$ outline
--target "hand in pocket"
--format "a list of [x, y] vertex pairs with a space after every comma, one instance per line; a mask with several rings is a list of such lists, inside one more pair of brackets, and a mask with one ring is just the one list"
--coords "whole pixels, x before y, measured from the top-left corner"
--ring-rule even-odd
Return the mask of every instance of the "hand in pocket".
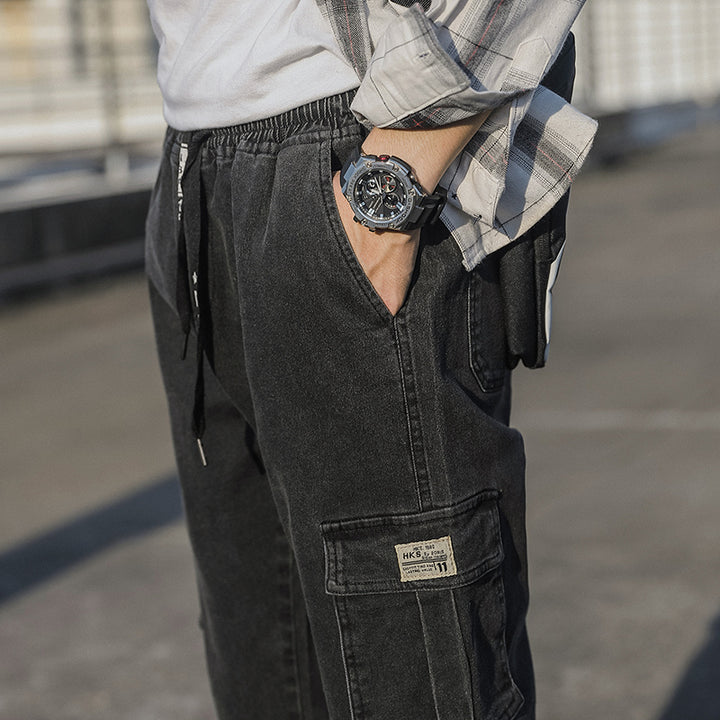
[[391, 314], [395, 315], [403, 305], [409, 288], [416, 261], [420, 236], [420, 228], [409, 232], [387, 231], [373, 231], [354, 221], [353, 211], [341, 190], [339, 172], [333, 175], [333, 189], [340, 217], [352, 248], [366, 275]]

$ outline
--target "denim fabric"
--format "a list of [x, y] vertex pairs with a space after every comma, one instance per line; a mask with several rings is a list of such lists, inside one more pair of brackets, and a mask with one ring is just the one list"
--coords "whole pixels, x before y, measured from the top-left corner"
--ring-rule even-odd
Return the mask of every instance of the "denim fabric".
[[[524, 453], [521, 435], [508, 427], [510, 392], [498, 267], [490, 256], [473, 272], [465, 271], [458, 247], [441, 225], [424, 232], [414, 279], [405, 306], [393, 318], [375, 292], [354, 255], [341, 224], [331, 187], [331, 175], [364, 135], [349, 110], [350, 97], [340, 95], [263, 122], [235, 128], [189, 133], [170, 132], [148, 219], [147, 254], [155, 326], [190, 537], [196, 561], [201, 613], [212, 690], [220, 720], [279, 720], [286, 718], [349, 720], [504, 720], [534, 717], [533, 677], [524, 619], [528, 603], [524, 519]], [[203, 326], [203, 343], [190, 342], [183, 361], [184, 335], [177, 305], [178, 269], [198, 303], [192, 324]], [[198, 351], [203, 366], [204, 468], [192, 431]], [[188, 277], [178, 265], [182, 241], [187, 245]]]

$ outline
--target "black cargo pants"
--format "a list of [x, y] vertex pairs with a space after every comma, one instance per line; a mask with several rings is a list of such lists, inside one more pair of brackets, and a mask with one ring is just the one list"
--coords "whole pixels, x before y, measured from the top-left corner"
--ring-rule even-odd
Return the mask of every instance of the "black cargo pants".
[[313, 103], [278, 117], [233, 128], [185, 133], [170, 131], [148, 219], [147, 260], [156, 332], [190, 537], [196, 561], [202, 623], [213, 694], [221, 720], [270, 720], [329, 717], [336, 720], [493, 720], [534, 717], [534, 689], [525, 622], [528, 598], [524, 520], [524, 457], [521, 436], [508, 427], [510, 393], [505, 319], [498, 257], [492, 256], [471, 272], [464, 271], [457, 246], [440, 225], [424, 231], [415, 276], [405, 304], [393, 318], [367, 280], [344, 233], [332, 193], [330, 176], [364, 135], [349, 111], [349, 94]]

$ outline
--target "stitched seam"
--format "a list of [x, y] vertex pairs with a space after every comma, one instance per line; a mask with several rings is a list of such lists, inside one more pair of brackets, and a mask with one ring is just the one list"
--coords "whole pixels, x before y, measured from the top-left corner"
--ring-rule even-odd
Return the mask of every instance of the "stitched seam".
[[499, 567], [502, 560], [502, 553], [496, 552], [479, 564], [457, 575], [446, 578], [438, 578], [413, 581], [415, 583], [428, 583], [427, 587], [415, 587], [404, 589], [397, 580], [373, 580], [346, 582], [337, 583], [344, 588], [346, 592], [330, 591], [333, 595], [372, 594], [388, 594], [400, 592], [435, 591], [439, 589], [456, 588], [471, 584], [487, 573]]
[[424, 508], [416, 461], [411, 419], [407, 394], [404, 367], [397, 322], [393, 322], [393, 326], [395, 337], [395, 341], [398, 359], [406, 422], [413, 474], [416, 487], [418, 505], [421, 511]]
[[[508, 684], [510, 697], [507, 704], [503, 709], [503, 714], [513, 713], [509, 717], [515, 717], [524, 703], [524, 698], [519, 688], [516, 683], [511, 671], [508, 652], [507, 633], [508, 611], [506, 599], [506, 594], [504, 574], [502, 564], [496, 570], [498, 573], [498, 579], [496, 591], [499, 605], [502, 615], [502, 624], [500, 642], [500, 650], [502, 654], [504, 665], [504, 670], [509, 682]], [[499, 522], [495, 528], [495, 542], [498, 547], [503, 547], [503, 540]], [[518, 700], [520, 701], [515, 710], [512, 709]]]
[[350, 679], [345, 646], [338, 606], [339, 601], [338, 598], [333, 598], [333, 602], [338, 630], [338, 634], [341, 654], [343, 661], [343, 666], [345, 677], [347, 694], [351, 720], [355, 720], [355, 716]]
[[368, 76], [377, 96], [381, 101], [385, 109], [389, 115], [395, 115], [387, 104], [384, 97], [376, 83], [373, 74], [373, 69], [372, 64], [369, 70]]
[[468, 360], [471, 371], [479, 386], [484, 389], [484, 386], [476, 370], [473, 354], [473, 350], [474, 344], [472, 334], [472, 329], [474, 320], [472, 290], [472, 284], [468, 279], [467, 302], [467, 328], [468, 350]]
[[[395, 316], [393, 325], [401, 364], [403, 358], [401, 345], [403, 341], [400, 334], [400, 323], [404, 325], [404, 334], [407, 350], [406, 356], [407, 372], [403, 375], [406, 379], [403, 392], [409, 422], [410, 442], [417, 445], [417, 449], [414, 454], [416, 461], [416, 483], [419, 491], [421, 504], [420, 511], [424, 507], [423, 503], [432, 507], [434, 503], [427, 454], [427, 449], [424, 440], [422, 417], [418, 396], [417, 379], [413, 366], [413, 360], [405, 318], [401, 316]], [[414, 408], [409, 404], [412, 398]], [[421, 467], [420, 462], [425, 462]]]
[[[481, 294], [479, 304], [476, 300], [476, 290], [474, 290], [475, 279], [471, 274], [468, 278], [468, 342], [470, 369], [483, 392], [490, 393], [499, 391], [504, 383], [505, 370], [494, 371], [481, 350], [480, 344], [475, 338], [476, 334], [475, 330], [477, 323], [482, 322], [484, 307], [482, 307], [484, 300]], [[475, 309], [478, 304], [482, 305], [478, 313]]]
[[[353, 251], [341, 222], [332, 192], [332, 183], [321, 182], [320, 193], [324, 208], [326, 220], [339, 248], [340, 253], [361, 292], [371, 304], [376, 314], [385, 322], [390, 314], [380, 297], [372, 288], [370, 281], [364, 273]], [[318, 156], [318, 169], [320, 178], [324, 178], [324, 162], [326, 158], [323, 151]], [[332, 140], [323, 142], [323, 147]], [[330, 147], [329, 152], [333, 151]]]
[[[459, 639], [460, 648], [462, 649], [461, 660], [464, 661], [469, 674], [471, 675], [470, 666], [470, 662], [464, 645], [460, 620], [459, 612], [455, 595], [454, 589], [450, 589], [450, 593], [456, 622], [456, 633]], [[475, 706], [473, 694], [474, 686], [473, 688], [472, 677], [470, 677], [471, 682], [469, 683], [470, 694], [468, 710], [469, 710], [468, 720], [475, 720]]]
[[391, 47], [383, 54], [378, 56], [374, 56], [372, 61], [371, 66], [376, 64], [384, 59], [392, 53], [401, 49], [406, 46], [414, 43], [426, 36], [430, 34], [430, 29], [421, 25], [421, 32], [409, 39]]
[[433, 517], [421, 516], [416, 513], [405, 513], [386, 516], [379, 515], [368, 518], [362, 518], [358, 525], [358, 520], [346, 520], [323, 522], [321, 526], [323, 532], [328, 533], [335, 531], [344, 531], [383, 525], [410, 527], [417, 525], [424, 525], [430, 520], [446, 520], [458, 517], [476, 508], [477, 505], [497, 500], [503, 494], [495, 488], [486, 488], [450, 506], [442, 507], [423, 512], [429, 513]]
[[[509, 660], [507, 645], [507, 609], [505, 591], [505, 586], [502, 568], [500, 568], [496, 594], [499, 607], [502, 613], [502, 618], [500, 644], [500, 650], [502, 657], [505, 671], [508, 681], [508, 687], [510, 691], [510, 697], [507, 704], [503, 709], [504, 714], [509, 713], [518, 699], [523, 701], [524, 699], [512, 675]], [[522, 706], [522, 701], [516, 711], [509, 717], [513, 717]], [[501, 543], [501, 538], [497, 538]]]
[[439, 706], [438, 706], [436, 686], [433, 671], [431, 666], [430, 651], [430, 645], [427, 633], [427, 629], [421, 601], [419, 593], [416, 590], [415, 594], [419, 612], [425, 647], [425, 653], [434, 706], [437, 720], [441, 720]]
[[298, 643], [297, 630], [295, 622], [296, 616], [296, 605], [293, 591], [294, 587], [292, 570], [294, 562], [292, 550], [288, 548], [289, 559], [288, 570], [288, 584], [290, 589], [289, 596], [290, 614], [291, 644], [293, 652], [292, 662], [295, 682], [294, 693], [298, 716], [301, 719], [306, 716], [303, 711], [300, 688], [300, 681], [298, 663]]

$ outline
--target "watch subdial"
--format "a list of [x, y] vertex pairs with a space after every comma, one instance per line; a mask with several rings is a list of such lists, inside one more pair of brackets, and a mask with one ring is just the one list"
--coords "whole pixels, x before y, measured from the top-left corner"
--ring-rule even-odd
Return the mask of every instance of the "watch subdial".
[[397, 182], [394, 176], [386, 174], [382, 178], [382, 193], [387, 194], [394, 193], [397, 186]]
[[389, 192], [384, 195], [384, 204], [389, 210], [394, 211], [398, 210], [401, 202], [400, 197], [394, 192]]
[[382, 192], [382, 188], [378, 178], [376, 176], [372, 176], [367, 179], [363, 185], [363, 192], [368, 195], [378, 195]]

